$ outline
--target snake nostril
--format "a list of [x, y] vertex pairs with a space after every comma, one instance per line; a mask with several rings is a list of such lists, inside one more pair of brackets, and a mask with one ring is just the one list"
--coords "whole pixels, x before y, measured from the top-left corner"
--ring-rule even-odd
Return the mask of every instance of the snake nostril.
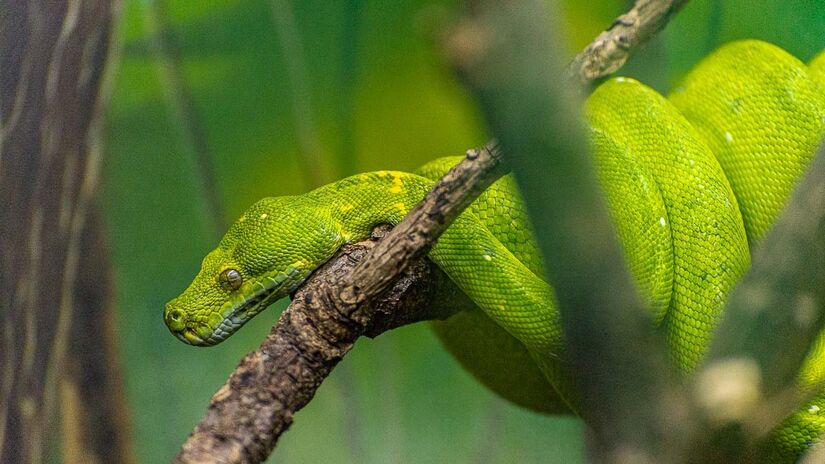
[[180, 331], [184, 329], [186, 325], [186, 320], [184, 312], [177, 308], [175, 308], [168, 311], [165, 318], [167, 326], [173, 331]]

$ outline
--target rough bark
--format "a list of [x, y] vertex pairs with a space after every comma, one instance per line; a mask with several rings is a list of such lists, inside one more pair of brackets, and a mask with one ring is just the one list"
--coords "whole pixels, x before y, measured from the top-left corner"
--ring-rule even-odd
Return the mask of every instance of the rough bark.
[[[0, 290], [2, 355], [0, 359], [0, 462], [42, 462], [55, 434], [58, 393], [64, 386], [63, 428], [70, 431], [65, 450], [101, 462], [129, 462], [129, 452], [121, 438], [103, 443], [97, 436], [97, 426], [123, 437], [123, 421], [115, 420], [108, 409], [120, 407], [114, 403], [103, 404], [100, 397], [90, 398], [90, 374], [100, 381], [104, 398], [120, 398], [116, 373], [101, 369], [100, 362], [114, 366], [111, 332], [103, 327], [112, 318], [108, 301], [110, 268], [100, 244], [89, 239], [102, 236], [100, 222], [92, 219], [100, 159], [99, 130], [102, 113], [105, 66], [111, 47], [119, 3], [100, 0], [48, 1], [3, 1], [0, 17], [0, 198]], [[81, 351], [74, 348], [80, 317], [85, 329], [98, 338], [88, 338]], [[94, 424], [79, 416], [101, 418]]]
[[[262, 462], [270, 453], [279, 437], [292, 423], [294, 414], [311, 400], [323, 380], [351, 348], [360, 335], [373, 337], [399, 326], [423, 320], [442, 319], [450, 315], [451, 302], [464, 297], [450, 283], [445, 275], [427, 260], [417, 260], [386, 292], [371, 301], [368, 310], [348, 317], [338, 312], [329, 297], [337, 291], [337, 281], [346, 278], [378, 243], [378, 238], [389, 229], [380, 228], [373, 239], [344, 247], [331, 261], [315, 272], [310, 280], [296, 292], [291, 303], [261, 346], [242, 360], [226, 384], [214, 395], [204, 418], [183, 446], [176, 462], [196, 463], [215, 462]], [[431, 304], [437, 298], [445, 303], [436, 307]]]
[[393, 328], [419, 321], [448, 317], [455, 298], [466, 298], [424, 259], [429, 248], [452, 221], [482, 191], [503, 174], [498, 151], [494, 146], [468, 151], [464, 160], [449, 172], [402, 222], [375, 243], [364, 242], [355, 247], [348, 247], [306, 281], [263, 344], [243, 359], [228, 381], [213, 397], [205, 416], [185, 442], [175, 461], [182, 463], [228, 462], [262, 462], [271, 452], [279, 436], [290, 426], [294, 413], [306, 405], [322, 382], [362, 334], [373, 337]]
[[[349, 350], [359, 334], [374, 336], [400, 325], [449, 315], [429, 312], [437, 300], [428, 299], [412, 300], [407, 295], [394, 302], [375, 304], [376, 299], [409, 264], [422, 259], [443, 230], [482, 191], [504, 172], [496, 143], [492, 142], [483, 150], [469, 151], [463, 167], [446, 175], [421, 204], [378, 245], [361, 264], [353, 267], [347, 278], [335, 279], [325, 284], [316, 284], [330, 267], [339, 267], [349, 252], [334, 260], [305, 284], [261, 347], [243, 359], [225, 385], [215, 394], [204, 417], [183, 445], [176, 462], [194, 463], [217, 462], [223, 463], [261, 462], [269, 455], [281, 433], [291, 424], [293, 414], [307, 403], [334, 366]], [[640, 0], [629, 14], [641, 9], [645, 13], [616, 31], [636, 37], [621, 53], [604, 53], [585, 50], [579, 58], [587, 56], [591, 67], [617, 70], [627, 59], [632, 50], [662, 28], [678, 7], [664, 15], [651, 13], [645, 4], [685, 4], [686, 0], [675, 2], [656, 2]], [[446, 53], [459, 70], [474, 66], [485, 51], [487, 32], [472, 22], [458, 23], [446, 39]], [[407, 272], [407, 291], [421, 292], [432, 297], [431, 280], [425, 273]], [[574, 63], [569, 70], [574, 82], [585, 83], [596, 78]], [[497, 66], [485, 70], [500, 77], [507, 73]], [[392, 323], [381, 322], [393, 317], [401, 319]], [[390, 294], [402, 295], [395, 286]]]
[[609, 28], [596, 37], [586, 48], [575, 57], [568, 69], [569, 79], [582, 86], [599, 78], [612, 74], [622, 67], [636, 50], [647, 42], [667, 25], [671, 18], [687, 4], [689, 0], [637, 0], [631, 10], [618, 17]]

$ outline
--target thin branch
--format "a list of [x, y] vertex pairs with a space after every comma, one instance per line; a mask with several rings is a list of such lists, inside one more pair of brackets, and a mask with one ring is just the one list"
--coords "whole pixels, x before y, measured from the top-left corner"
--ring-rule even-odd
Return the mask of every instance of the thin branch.
[[[460, 212], [504, 172], [497, 147], [492, 143], [483, 149], [469, 151], [467, 158], [445, 176], [413, 211], [380, 242], [349, 247], [312, 276], [296, 294], [294, 299], [261, 347], [245, 357], [227, 382], [215, 395], [205, 416], [184, 444], [175, 462], [260, 462], [268, 456], [280, 435], [290, 426], [294, 413], [308, 403], [323, 380], [360, 335], [374, 336], [396, 327], [418, 321], [449, 316], [450, 312], [439, 312], [438, 307], [455, 307], [459, 305], [434, 305], [456, 298], [467, 298], [453, 288], [446, 277], [430, 265], [428, 273], [420, 272], [421, 261], [437, 238]], [[471, 29], [451, 34], [447, 48], [456, 59], [473, 59], [479, 43], [484, 43], [486, 30]], [[618, 54], [592, 54], [591, 62], [617, 69], [621, 64], [612, 64]], [[652, 19], [644, 15], [634, 27], [647, 30]], [[496, 65], [488, 69], [494, 77], [502, 77], [507, 71]], [[571, 70], [580, 83], [588, 80], [580, 70]], [[534, 69], [537, 76], [551, 76], [547, 69]], [[637, 41], [627, 47], [629, 51], [643, 41]], [[377, 299], [390, 286], [389, 295]], [[453, 291], [446, 295], [440, 294], [445, 288]], [[400, 274], [407, 276], [393, 284]], [[574, 135], [581, 129], [573, 127]], [[560, 118], [570, 122], [575, 118]]]
[[582, 87], [590, 82], [613, 73], [623, 66], [635, 50], [642, 46], [667, 25], [674, 15], [680, 11], [688, 2], [688, 0], [637, 0], [630, 11], [618, 17], [608, 29], [602, 33], [575, 57], [568, 70], [569, 78]]
[[291, 425], [293, 415], [310, 401], [323, 380], [350, 349], [357, 338], [365, 333], [375, 336], [386, 330], [419, 320], [448, 317], [449, 311], [442, 314], [427, 311], [438, 282], [444, 283], [447, 278], [431, 263], [421, 260], [383, 296], [373, 301], [372, 310], [376, 314], [368, 327], [338, 313], [329, 298], [336, 290], [336, 283], [358, 265], [378, 242], [370, 240], [346, 247], [332, 260], [316, 272], [310, 280], [296, 293], [293, 300], [260, 348], [245, 357], [227, 382], [213, 397], [206, 415], [183, 446], [175, 462], [195, 463], [208, 462], [262, 462], [268, 456], [280, 435]]
[[359, 309], [359, 305], [385, 288], [414, 260], [426, 256], [432, 245], [462, 211], [505, 172], [501, 162], [501, 154], [496, 145], [489, 145], [480, 149], [468, 151], [464, 160], [446, 174], [416, 207], [387, 236], [373, 251], [368, 259], [355, 269], [349, 277], [340, 282], [340, 308], [346, 316]]
[[290, 426], [294, 413], [306, 405], [325, 378], [361, 335], [373, 337], [391, 329], [414, 322], [449, 317], [449, 308], [462, 307], [449, 302], [466, 297], [448, 284], [448, 279], [423, 258], [436, 239], [473, 199], [503, 173], [498, 152], [493, 147], [469, 151], [465, 159], [449, 172], [405, 219], [378, 242], [346, 247], [340, 254], [312, 276], [301, 288], [270, 334], [258, 349], [245, 357], [227, 382], [213, 397], [205, 416], [184, 444], [175, 462], [185, 463], [218, 462], [262, 462], [271, 452], [279, 436]]

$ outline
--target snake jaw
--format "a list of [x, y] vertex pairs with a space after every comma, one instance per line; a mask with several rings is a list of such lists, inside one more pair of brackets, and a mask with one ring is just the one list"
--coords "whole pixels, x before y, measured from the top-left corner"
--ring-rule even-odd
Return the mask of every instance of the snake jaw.
[[306, 273], [295, 267], [291, 267], [285, 272], [262, 276], [255, 285], [259, 288], [250, 295], [241, 295], [226, 302], [220, 312], [224, 316], [218, 325], [212, 328], [211, 333], [205, 337], [198, 337], [194, 330], [188, 328], [181, 332], [175, 333], [178, 338], [186, 343], [196, 346], [212, 346], [221, 342], [233, 334], [242, 326], [273, 303], [290, 293], [302, 283]]
[[204, 344], [204, 341], [197, 335], [193, 329], [187, 328], [183, 332], [179, 332], [175, 334], [178, 338], [186, 343], [190, 344], [195, 346]]

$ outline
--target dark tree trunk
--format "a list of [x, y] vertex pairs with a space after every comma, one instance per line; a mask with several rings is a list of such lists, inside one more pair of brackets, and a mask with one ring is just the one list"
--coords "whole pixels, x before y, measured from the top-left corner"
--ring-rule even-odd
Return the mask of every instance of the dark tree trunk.
[[[100, 132], [106, 62], [110, 54], [119, 2], [100, 0], [0, 0], [0, 199], [0, 385], [0, 462], [40, 462], [49, 455], [59, 429], [66, 462], [122, 462], [132, 460], [127, 444], [120, 381], [114, 349], [111, 295], [111, 271], [95, 201], [101, 153]], [[62, 427], [56, 427], [59, 411]]]

